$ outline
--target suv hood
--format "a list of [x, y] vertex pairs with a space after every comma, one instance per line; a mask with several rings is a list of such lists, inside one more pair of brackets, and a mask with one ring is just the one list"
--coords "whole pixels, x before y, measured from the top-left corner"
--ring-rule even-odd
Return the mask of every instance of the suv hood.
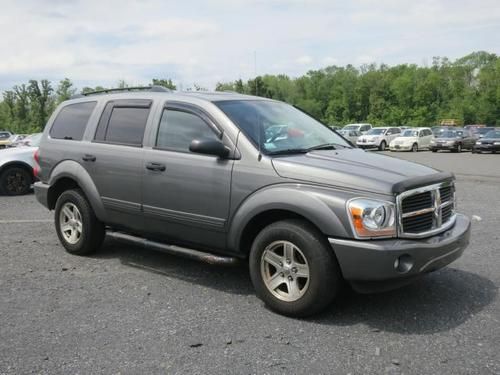
[[418, 183], [418, 177], [426, 176], [425, 180], [432, 180], [429, 175], [441, 176], [438, 171], [429, 167], [388, 156], [368, 152], [358, 149], [343, 149], [341, 150], [315, 151], [305, 154], [277, 157], [271, 160], [276, 171], [281, 177], [365, 191], [392, 195], [395, 189], [395, 185], [411, 179], [412, 183]]

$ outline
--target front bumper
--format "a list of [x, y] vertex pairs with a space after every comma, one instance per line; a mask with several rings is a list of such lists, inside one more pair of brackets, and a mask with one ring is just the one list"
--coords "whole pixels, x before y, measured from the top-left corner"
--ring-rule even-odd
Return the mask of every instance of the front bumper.
[[368, 142], [358, 143], [357, 141], [356, 146], [359, 148], [365, 149], [374, 148], [378, 148], [379, 146], [379, 144], [375, 142]]
[[[417, 240], [409, 239], [390, 239], [369, 241], [338, 239], [330, 238], [329, 241], [335, 253], [345, 279], [352, 282], [353, 286], [360, 291], [373, 291], [370, 289], [377, 289], [384, 290], [391, 289], [407, 282], [423, 274], [434, 271], [447, 265], [461, 256], [464, 250], [469, 245], [470, 231], [470, 221], [465, 215], [457, 214], [455, 225], [448, 230], [432, 237]], [[411, 268], [402, 270], [397, 267], [399, 258], [411, 263]], [[374, 282], [374, 288], [365, 288], [364, 282]]]
[[491, 151], [500, 152], [500, 145], [488, 144], [483, 144], [479, 145], [475, 144], [473, 148], [473, 151]]
[[428, 147], [432, 150], [456, 150], [457, 148], [457, 144], [439, 144], [435, 143], [437, 144], [432, 144]]
[[412, 149], [412, 145], [414, 144], [401, 144], [403, 145], [395, 144], [397, 145], [392, 144], [389, 148], [392, 151], [409, 151]]

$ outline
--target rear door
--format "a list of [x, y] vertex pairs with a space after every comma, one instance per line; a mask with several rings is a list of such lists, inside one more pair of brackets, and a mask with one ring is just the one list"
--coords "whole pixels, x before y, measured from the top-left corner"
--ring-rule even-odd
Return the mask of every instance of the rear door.
[[205, 138], [214, 139], [223, 139], [228, 148], [235, 149], [228, 139], [224, 138], [221, 130], [206, 112], [197, 107], [182, 103], [168, 102], [163, 109], [157, 128], [153, 148], [146, 148], [142, 170], [144, 174], [143, 185], [143, 208], [145, 220], [145, 228], [153, 237], [172, 242], [191, 245], [212, 250], [223, 249], [225, 245], [230, 199], [233, 160], [219, 158], [215, 156], [192, 153], [189, 149], [192, 140]]
[[104, 205], [110, 224], [134, 230], [142, 230], [143, 226], [141, 207], [141, 183], [142, 179], [143, 151], [142, 147], [144, 132], [152, 104], [152, 100], [133, 100], [127, 99], [109, 101], [106, 105], [99, 121], [91, 147], [81, 155], [85, 167], [92, 177]]

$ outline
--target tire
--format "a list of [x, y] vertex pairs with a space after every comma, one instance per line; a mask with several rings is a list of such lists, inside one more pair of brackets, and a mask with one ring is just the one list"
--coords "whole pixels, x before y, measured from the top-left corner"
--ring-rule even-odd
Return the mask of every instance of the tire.
[[55, 207], [55, 221], [56, 231], [60, 241], [63, 246], [69, 253], [77, 255], [85, 255], [97, 251], [100, 247], [104, 239], [105, 233], [104, 225], [97, 219], [93, 210], [83, 193], [80, 189], [71, 189], [62, 193], [57, 200]]
[[462, 145], [460, 144], [458, 144], [456, 149], [455, 152], [460, 153], [462, 152]]
[[412, 147], [411, 151], [414, 152], [418, 152], [418, 144], [416, 143], [415, 142], [412, 146]]
[[[258, 297], [271, 309], [281, 314], [293, 317], [306, 317], [324, 310], [335, 298], [339, 292], [343, 281], [338, 263], [332, 249], [322, 234], [311, 225], [305, 221], [293, 219], [274, 223], [264, 228], [256, 237], [252, 245], [249, 260], [250, 275]], [[288, 263], [285, 251], [292, 253], [291, 263]], [[275, 280], [275, 288], [271, 284]], [[300, 274], [306, 277], [295, 276]]]
[[435, 153], [439, 150], [435, 149], [430, 150], [434, 153]]
[[0, 191], [5, 194], [10, 196], [25, 195], [30, 191], [33, 180], [33, 176], [26, 169], [18, 167], [11, 167], [1, 173], [0, 180]]
[[383, 140], [379, 146], [379, 151], [385, 151], [386, 147], [386, 142], [384, 141]]

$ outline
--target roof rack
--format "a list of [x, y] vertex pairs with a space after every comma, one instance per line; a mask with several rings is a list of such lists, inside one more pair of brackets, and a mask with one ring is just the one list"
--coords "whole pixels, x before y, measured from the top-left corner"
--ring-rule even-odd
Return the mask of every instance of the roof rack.
[[172, 92], [174, 91], [165, 87], [156, 85], [150, 86], [127, 87], [121, 88], [114, 88], [101, 90], [88, 92], [80, 94], [75, 95], [71, 97], [72, 99], [84, 97], [93, 95], [106, 94], [115, 92], [134, 91], [139, 91], [162, 92]]

